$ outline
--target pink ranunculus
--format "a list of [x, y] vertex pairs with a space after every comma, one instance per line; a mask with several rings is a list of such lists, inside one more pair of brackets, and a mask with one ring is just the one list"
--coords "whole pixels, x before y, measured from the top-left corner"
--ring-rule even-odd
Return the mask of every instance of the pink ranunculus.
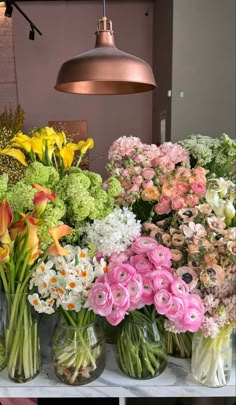
[[157, 271], [153, 271], [150, 275], [150, 279], [151, 278], [154, 291], [156, 292], [163, 289], [169, 289], [169, 287], [173, 281], [174, 280], [172, 275], [169, 271], [165, 270], [155, 270]]
[[180, 297], [172, 296], [172, 304], [170, 310], [165, 314], [167, 318], [173, 321], [181, 320], [184, 312], [185, 306], [184, 302]]
[[129, 293], [130, 297], [130, 308], [128, 308], [133, 310], [133, 309], [137, 308], [138, 305], [142, 295], [143, 287], [142, 278], [140, 274], [136, 274], [129, 282], [126, 287]]
[[129, 255], [127, 255], [127, 251], [119, 253], [112, 253], [109, 260], [109, 269], [111, 264], [114, 264], [113, 268], [115, 265], [127, 262], [129, 259]]
[[156, 174], [154, 169], [150, 168], [144, 168], [142, 171], [142, 175], [145, 180], [152, 180], [155, 175]]
[[204, 196], [206, 192], [206, 185], [200, 182], [196, 182], [198, 181], [194, 182], [193, 182], [191, 186], [192, 191], [197, 194], [201, 196]]
[[142, 274], [142, 279], [143, 287], [142, 291], [141, 300], [144, 305], [149, 305], [153, 304], [154, 300], [154, 293], [152, 285], [152, 282], [149, 276], [143, 275]]
[[113, 297], [111, 289], [109, 284], [105, 282], [103, 283], [98, 283], [96, 282], [92, 288], [89, 293], [88, 299], [91, 307], [95, 313], [102, 316], [106, 316], [110, 314], [112, 310], [113, 301]]
[[162, 195], [160, 198], [160, 202], [154, 206], [154, 210], [157, 214], [162, 215], [170, 213], [172, 209], [171, 206], [171, 199], [169, 197]]
[[112, 325], [115, 326], [119, 324], [124, 318], [126, 314], [126, 311], [124, 311], [120, 308], [115, 306], [113, 306], [110, 314], [106, 316], [106, 320]]
[[169, 311], [170, 311], [172, 304], [172, 295], [166, 290], [165, 289], [158, 291], [154, 296], [154, 304], [156, 309], [159, 314], [165, 314]]
[[153, 270], [153, 266], [152, 264], [146, 256], [147, 255], [141, 254], [139, 255], [135, 255], [130, 258], [130, 264], [136, 269], [138, 273], [145, 273], [145, 274]]
[[154, 266], [158, 267], [163, 266], [167, 267], [171, 267], [171, 253], [170, 249], [161, 245], [160, 245], [152, 249], [147, 251], [147, 255], [150, 261]]
[[130, 303], [130, 297], [128, 289], [121, 284], [113, 284], [111, 287], [111, 289], [113, 297], [113, 305], [116, 307], [118, 307], [124, 311], [128, 310]]
[[136, 273], [136, 269], [132, 266], [128, 264], [124, 264], [120, 263], [122, 264], [116, 265], [116, 267], [112, 268], [112, 270], [107, 273], [108, 278], [108, 282], [112, 285], [113, 284], [118, 284], [120, 283], [124, 285], [125, 286], [132, 278]]
[[189, 307], [183, 316], [181, 321], [182, 321], [183, 326], [189, 331], [192, 332], [196, 332], [200, 327], [203, 319], [203, 315], [201, 311], [194, 307]]
[[171, 205], [172, 203], [172, 209], [175, 210], [179, 210], [185, 207], [185, 200], [181, 197], [177, 197], [173, 199]]
[[146, 180], [142, 182], [142, 186], [144, 190], [145, 189], [148, 188], [153, 187], [154, 184], [152, 180]]
[[189, 292], [189, 288], [188, 286], [183, 280], [179, 279], [175, 279], [172, 283], [170, 287], [171, 290], [174, 295], [178, 297], [182, 297], [186, 296]]
[[146, 253], [151, 249], [153, 249], [158, 246], [158, 242], [154, 239], [149, 237], [141, 237], [143, 236], [139, 237], [132, 243], [131, 247], [133, 251], [137, 254], [142, 254]]

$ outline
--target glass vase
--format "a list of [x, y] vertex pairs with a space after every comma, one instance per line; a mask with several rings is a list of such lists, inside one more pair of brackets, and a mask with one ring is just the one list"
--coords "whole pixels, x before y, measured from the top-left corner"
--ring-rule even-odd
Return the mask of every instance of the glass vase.
[[193, 334], [190, 332], [179, 333], [175, 333], [168, 331], [166, 332], [167, 346], [167, 354], [174, 357], [183, 358], [191, 358], [192, 352], [192, 338]]
[[98, 317], [105, 336], [105, 342], [109, 344], [116, 344], [120, 328], [121, 328], [122, 322], [119, 324], [115, 326], [111, 325], [106, 319], [107, 318], [100, 316], [102, 317]]
[[161, 374], [165, 369], [167, 365], [167, 357], [165, 337], [163, 331], [163, 326], [160, 320], [140, 321], [134, 321], [129, 314], [123, 322], [117, 341], [117, 350], [118, 364], [121, 371], [128, 376], [137, 379], [151, 379]]
[[216, 338], [206, 337], [200, 332], [194, 333], [193, 338], [191, 370], [194, 379], [200, 383], [209, 387], [221, 387], [227, 385], [230, 379], [232, 363], [232, 328], [223, 327]]
[[6, 305], [5, 294], [1, 291], [1, 287], [0, 290], [0, 371], [4, 369], [6, 367], [7, 363], [6, 349], [5, 340], [5, 327], [6, 309]]
[[41, 367], [40, 349], [38, 329], [38, 320], [37, 322], [36, 314], [28, 301], [28, 293], [22, 294], [6, 294], [7, 304], [6, 340], [7, 361], [8, 375], [9, 379], [19, 383], [24, 383], [33, 379], [39, 374]]
[[55, 328], [53, 339], [53, 358], [55, 374], [62, 382], [71, 385], [83, 385], [91, 382], [98, 378], [104, 370], [105, 364], [105, 338], [100, 322], [96, 321], [88, 325], [75, 327], [66, 325], [62, 323], [58, 323]]

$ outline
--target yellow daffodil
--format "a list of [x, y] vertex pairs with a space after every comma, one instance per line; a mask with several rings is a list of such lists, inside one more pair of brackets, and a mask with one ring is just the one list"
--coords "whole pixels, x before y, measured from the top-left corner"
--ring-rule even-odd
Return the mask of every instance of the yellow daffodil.
[[16, 134], [11, 141], [13, 147], [16, 147], [24, 149], [27, 153], [31, 152], [31, 139], [30, 137], [26, 135], [21, 132], [20, 132]]
[[5, 155], [7, 155], [13, 157], [19, 161], [19, 162], [25, 166], [27, 166], [26, 160], [25, 159], [25, 155], [19, 149], [11, 148], [8, 148], [0, 150], [0, 154]]

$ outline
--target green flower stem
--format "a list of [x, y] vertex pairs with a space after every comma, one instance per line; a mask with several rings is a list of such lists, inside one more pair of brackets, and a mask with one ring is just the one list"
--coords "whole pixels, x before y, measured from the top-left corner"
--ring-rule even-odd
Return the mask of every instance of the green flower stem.
[[188, 332], [182, 333], [177, 333], [167, 332], [167, 353], [170, 355], [182, 358], [189, 358], [191, 357], [192, 349], [192, 333]]
[[[55, 371], [58, 377], [68, 384], [80, 384], [81, 378], [85, 381], [91, 377], [91, 373], [97, 369], [97, 360], [100, 355], [103, 348], [100, 343], [91, 345], [91, 341], [90, 340], [92, 335], [88, 329], [92, 321], [93, 323], [94, 314], [86, 309], [82, 309], [78, 314], [70, 313], [59, 307], [65, 323], [68, 327], [68, 330], [63, 324], [61, 330], [59, 324], [54, 337], [54, 342], [53, 346]], [[63, 341], [60, 341], [62, 330], [64, 334]]]
[[119, 365], [122, 371], [129, 376], [133, 378], [137, 378], [141, 379], [152, 378], [157, 375], [158, 375], [163, 371], [167, 364], [166, 357], [165, 343], [160, 333], [157, 320], [149, 319], [154, 316], [154, 313], [149, 311], [142, 311], [137, 310], [130, 313], [128, 317], [123, 321], [120, 334], [118, 337], [117, 345]]
[[1, 263], [0, 264], [0, 274], [3, 284], [4, 289], [7, 294], [8, 291], [8, 282], [6, 277], [5, 272]]

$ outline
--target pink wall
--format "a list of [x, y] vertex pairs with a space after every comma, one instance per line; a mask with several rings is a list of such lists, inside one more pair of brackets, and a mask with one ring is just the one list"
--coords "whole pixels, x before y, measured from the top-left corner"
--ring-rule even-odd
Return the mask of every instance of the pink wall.
[[[151, 142], [152, 136], [152, 92], [140, 94], [116, 96], [97, 96], [75, 95], [61, 93], [54, 90], [54, 86], [58, 70], [62, 62], [93, 47], [95, 42], [95, 34], [97, 20], [102, 16], [102, 2], [88, 1], [72, 2], [68, 1], [50, 2], [17, 2], [43, 33], [42, 38], [36, 34], [34, 42], [28, 39], [29, 25], [18, 12], [14, 10], [13, 26], [19, 102], [26, 112], [26, 130], [36, 126], [45, 126], [49, 120], [88, 120], [89, 135], [95, 139], [95, 149], [91, 156], [92, 160], [91, 169], [104, 173], [104, 165], [107, 159], [107, 151], [109, 146], [115, 139], [124, 134], [138, 136], [145, 142]], [[113, 21], [113, 25], [117, 47], [124, 51], [131, 53], [152, 64], [153, 0], [138, 0], [136, 1], [107, 1], [107, 17]], [[145, 16], [147, 10], [149, 15]]]

